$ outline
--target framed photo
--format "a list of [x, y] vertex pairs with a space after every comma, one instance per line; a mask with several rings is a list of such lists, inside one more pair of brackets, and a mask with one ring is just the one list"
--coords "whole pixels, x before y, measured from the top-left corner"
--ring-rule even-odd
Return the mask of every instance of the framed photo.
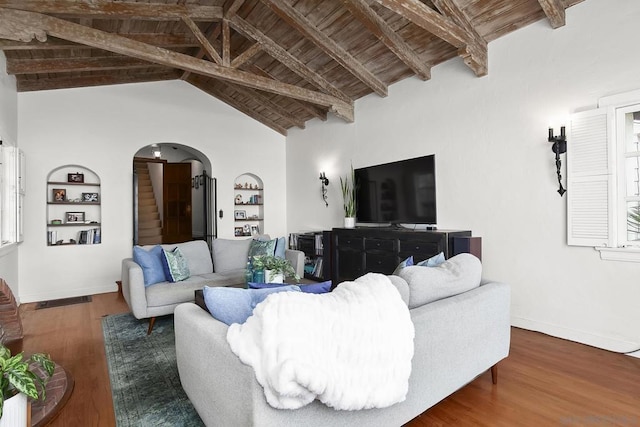
[[84, 223], [85, 221], [85, 212], [66, 212], [66, 223]]
[[243, 227], [235, 227], [234, 230], [234, 236], [243, 236]]
[[82, 196], [82, 202], [98, 202], [99, 200], [99, 194], [97, 193], [84, 193], [83, 191]]
[[251, 225], [251, 234], [254, 235], [258, 235], [259, 233], [259, 225]]
[[80, 173], [69, 173], [68, 176], [68, 182], [73, 183], [84, 183], [84, 174]]
[[52, 189], [52, 198], [53, 202], [65, 202], [66, 200], [66, 189]]
[[251, 229], [249, 224], [245, 224], [243, 227], [244, 236], [245, 235], [250, 235]]
[[234, 212], [234, 216], [236, 220], [245, 220], [246, 218], [246, 211], [244, 210], [235, 210]]

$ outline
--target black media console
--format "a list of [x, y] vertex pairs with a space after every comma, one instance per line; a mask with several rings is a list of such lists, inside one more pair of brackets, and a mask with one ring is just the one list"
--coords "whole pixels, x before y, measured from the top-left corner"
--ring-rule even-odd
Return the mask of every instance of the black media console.
[[332, 229], [332, 280], [334, 284], [354, 279], [368, 272], [391, 274], [400, 262], [410, 256], [414, 256], [414, 261], [418, 262], [443, 252], [446, 258], [454, 256], [453, 237], [470, 237], [472, 233], [467, 230], [414, 230], [384, 227], [363, 227], [351, 229], [337, 228]]

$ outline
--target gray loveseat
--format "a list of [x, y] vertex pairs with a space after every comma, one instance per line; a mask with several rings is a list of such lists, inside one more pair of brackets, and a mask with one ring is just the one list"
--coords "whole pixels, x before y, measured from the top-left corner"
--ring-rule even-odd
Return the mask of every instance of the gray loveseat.
[[496, 282], [486, 281], [469, 286], [459, 283], [455, 277], [449, 282], [441, 277], [425, 277], [425, 267], [408, 267], [395, 276], [389, 276], [407, 304], [415, 327], [414, 354], [409, 382], [409, 392], [405, 401], [386, 408], [355, 411], [337, 411], [317, 401], [297, 410], [279, 410], [269, 406], [252, 368], [243, 364], [230, 349], [226, 337], [228, 327], [195, 304], [182, 304], [175, 309], [175, 331], [177, 362], [182, 385], [192, 403], [207, 426], [247, 427], [252, 426], [401, 426], [490, 369], [495, 383], [497, 379], [497, 363], [508, 355], [510, 342], [510, 289], [508, 285]]
[[[244, 275], [251, 239], [214, 239], [211, 253], [206, 241], [193, 241], [175, 244], [169, 244], [161, 245], [164, 249], [171, 250], [178, 247], [187, 261], [190, 273], [190, 277], [186, 280], [174, 283], [165, 281], [145, 287], [142, 268], [131, 258], [123, 259], [121, 279], [123, 295], [133, 314], [138, 319], [150, 318], [148, 332], [150, 334], [157, 316], [173, 314], [175, 308], [178, 304], [194, 301], [194, 291], [205, 286], [226, 286], [239, 287], [244, 286]], [[302, 277], [304, 265], [304, 252], [286, 249], [285, 256], [292, 264], [297, 273]], [[151, 249], [154, 245], [142, 246], [147, 250]], [[269, 238], [266, 234], [260, 238]]]

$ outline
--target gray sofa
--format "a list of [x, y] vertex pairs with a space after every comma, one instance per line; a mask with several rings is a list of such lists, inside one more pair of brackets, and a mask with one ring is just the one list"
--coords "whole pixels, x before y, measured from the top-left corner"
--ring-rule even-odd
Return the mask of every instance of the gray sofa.
[[[279, 410], [269, 406], [252, 368], [242, 363], [230, 349], [226, 340], [227, 326], [195, 304], [182, 304], [176, 308], [174, 319], [178, 371], [184, 390], [207, 426], [247, 427], [252, 426], [401, 426], [490, 369], [495, 382], [497, 378], [497, 363], [508, 355], [510, 342], [510, 290], [509, 285], [488, 281], [477, 283], [467, 291], [460, 284], [429, 278], [430, 284], [424, 282], [423, 272], [416, 270], [424, 267], [410, 267], [395, 276], [389, 276], [407, 304], [415, 327], [414, 354], [407, 398], [402, 402], [387, 408], [355, 411], [337, 411], [317, 401], [297, 410]], [[426, 292], [424, 287], [430, 287], [433, 292]], [[445, 297], [446, 293], [457, 295]]]
[[[138, 319], [149, 319], [148, 335], [152, 331], [156, 316], [172, 314], [176, 306], [182, 303], [194, 301], [194, 291], [205, 286], [226, 286], [239, 287], [244, 286], [245, 277], [244, 275], [251, 239], [214, 239], [211, 253], [206, 241], [193, 241], [175, 244], [160, 245], [165, 249], [170, 250], [178, 247], [187, 261], [190, 273], [190, 277], [186, 280], [174, 283], [165, 281], [145, 287], [142, 268], [131, 258], [123, 259], [121, 279], [123, 295], [133, 314]], [[298, 275], [303, 276], [304, 260], [304, 253], [294, 250], [287, 249], [284, 256], [291, 262]], [[142, 246], [147, 250], [151, 249], [154, 245]], [[266, 234], [260, 238], [269, 238]]]

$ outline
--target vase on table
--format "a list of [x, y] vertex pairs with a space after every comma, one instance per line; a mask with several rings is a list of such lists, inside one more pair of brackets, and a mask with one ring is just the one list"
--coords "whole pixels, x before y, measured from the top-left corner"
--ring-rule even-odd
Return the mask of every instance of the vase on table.
[[283, 283], [284, 281], [284, 277], [282, 273], [275, 273], [271, 270], [264, 270], [264, 278], [266, 283]]
[[28, 401], [27, 397], [24, 393], [19, 393], [5, 400], [3, 406], [3, 413], [0, 419], [0, 427], [5, 427], [26, 426], [29, 412]]
[[355, 222], [356, 218], [354, 217], [345, 217], [344, 220], [344, 228], [355, 228]]

